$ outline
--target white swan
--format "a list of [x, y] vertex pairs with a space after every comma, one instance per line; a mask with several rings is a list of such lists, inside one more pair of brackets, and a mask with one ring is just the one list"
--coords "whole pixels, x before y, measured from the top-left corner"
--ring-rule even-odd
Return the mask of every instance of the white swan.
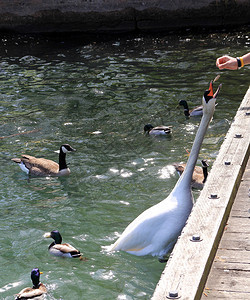
[[222, 85], [220, 85], [214, 95], [213, 93], [213, 81], [211, 81], [208, 89], [204, 94], [202, 101], [203, 107], [203, 116], [201, 120], [185, 170], [168, 197], [164, 200], [148, 209], [141, 214], [131, 223], [127, 227], [117, 241], [112, 245], [107, 248], [107, 251], [115, 251], [122, 250], [138, 256], [148, 255], [157, 256], [161, 259], [172, 249], [187, 220], [193, 205], [193, 197], [191, 191], [191, 179], [203, 139], [214, 112], [216, 98]]

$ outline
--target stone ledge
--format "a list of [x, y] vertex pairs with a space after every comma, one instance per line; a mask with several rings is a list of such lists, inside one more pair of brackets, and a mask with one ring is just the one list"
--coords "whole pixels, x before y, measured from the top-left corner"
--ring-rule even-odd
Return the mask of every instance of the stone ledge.
[[206, 27], [249, 24], [250, 18], [250, 1], [246, 0], [237, 0], [233, 1], [223, 0], [214, 1], [210, 0], [202, 0], [198, 1], [186, 0], [173, 1], [161, 0], [147, 0], [143, 1], [119, 0], [115, 1], [107, 0], [85, 0], [87, 1], [75, 0], [70, 1], [64, 0], [44, 0], [28, 0], [24, 1], [16, 0], [1, 0], [0, 7], [0, 31], [33, 32], [84, 32], [88, 33], [93, 32], [129, 32], [137, 30], [146, 31], [153, 31], [177, 29], [188, 27]]

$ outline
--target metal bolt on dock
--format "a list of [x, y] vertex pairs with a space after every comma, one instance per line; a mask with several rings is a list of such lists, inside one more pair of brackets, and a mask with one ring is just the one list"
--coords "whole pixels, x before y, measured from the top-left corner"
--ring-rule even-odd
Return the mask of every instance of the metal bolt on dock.
[[213, 193], [211, 193], [209, 197], [209, 199], [219, 199], [218, 195]]
[[167, 297], [167, 299], [179, 299], [180, 297], [178, 293], [178, 291], [170, 291]]
[[194, 234], [190, 240], [190, 241], [195, 242], [201, 242], [202, 240], [199, 234]]

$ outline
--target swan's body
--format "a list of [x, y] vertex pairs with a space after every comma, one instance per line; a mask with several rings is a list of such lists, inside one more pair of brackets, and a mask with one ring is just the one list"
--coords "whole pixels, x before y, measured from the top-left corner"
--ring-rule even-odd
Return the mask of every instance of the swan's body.
[[[202, 167], [198, 166], [195, 166], [194, 171], [192, 177], [191, 183], [191, 187], [197, 189], [202, 189], [207, 178], [208, 174], [207, 168], [208, 166], [206, 160], [202, 160]], [[185, 163], [181, 163], [179, 164], [174, 164], [174, 166], [179, 175], [181, 176], [185, 169], [186, 168], [186, 164]]]
[[193, 145], [185, 170], [168, 197], [159, 203], [149, 208], [141, 214], [131, 223], [127, 227], [117, 241], [112, 245], [108, 247], [107, 251], [113, 251], [122, 250], [138, 256], [147, 255], [157, 256], [161, 258], [171, 250], [175, 243], [177, 238], [184, 226], [191, 211], [193, 204], [193, 199], [191, 191], [191, 182], [192, 176], [199, 152], [206, 131], [214, 112], [216, 97], [220, 89], [220, 86], [214, 95], [213, 92], [213, 81], [211, 81], [208, 91], [205, 92], [202, 100], [203, 104], [204, 113], [198, 130]]
[[65, 257], [72, 258], [78, 258], [82, 259], [81, 252], [69, 244], [67, 243], [63, 243], [62, 245], [62, 237], [59, 231], [55, 230], [44, 234], [44, 237], [54, 239], [54, 242], [53, 242], [49, 245], [48, 249], [50, 253], [51, 254], [55, 256]]
[[198, 106], [194, 108], [191, 110], [190, 111], [186, 100], [180, 100], [179, 102], [179, 106], [180, 105], [184, 107], [184, 114], [186, 117], [193, 116], [202, 116], [203, 114], [203, 105]]
[[29, 175], [44, 176], [59, 176], [66, 175], [70, 174], [70, 170], [67, 166], [66, 161], [66, 153], [70, 151], [77, 151], [69, 145], [65, 144], [60, 147], [59, 158], [59, 164], [51, 160], [43, 158], [37, 158], [33, 156], [28, 155], [24, 155], [23, 154], [21, 158], [13, 158], [12, 161], [16, 162], [25, 173]]
[[38, 268], [36, 268], [31, 271], [31, 278], [33, 283], [33, 287], [31, 288], [29, 287], [22, 290], [17, 294], [15, 299], [33, 299], [37, 297], [39, 297], [48, 292], [45, 286], [39, 281], [41, 272], [40, 274], [40, 272]]
[[148, 124], [144, 126], [144, 131], [146, 134], [153, 135], [169, 135], [171, 132], [171, 127], [169, 126], [165, 126], [161, 125], [161, 126], [154, 127], [150, 124]]

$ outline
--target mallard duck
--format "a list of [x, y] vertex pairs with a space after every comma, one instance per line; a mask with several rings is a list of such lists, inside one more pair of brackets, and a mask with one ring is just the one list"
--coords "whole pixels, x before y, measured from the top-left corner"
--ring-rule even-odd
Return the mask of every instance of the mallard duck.
[[[207, 178], [208, 174], [207, 168], [209, 166], [206, 160], [202, 160], [202, 167], [198, 166], [195, 166], [194, 171], [192, 177], [191, 183], [191, 187], [197, 189], [202, 189]], [[174, 164], [174, 166], [179, 175], [181, 176], [185, 169], [186, 168], [186, 164], [185, 163], [181, 163], [179, 164]]]
[[17, 294], [15, 299], [32, 299], [36, 297], [38, 297], [48, 292], [45, 286], [45, 285], [40, 282], [40, 274], [42, 274], [42, 272], [40, 272], [38, 268], [34, 268], [31, 272], [31, 278], [33, 285], [33, 287], [32, 288], [28, 287], [23, 289]]
[[203, 106], [198, 106], [194, 108], [191, 110], [190, 111], [186, 100], [180, 100], [179, 103], [179, 105], [184, 107], [184, 114], [186, 117], [193, 116], [202, 116], [203, 114]]
[[72, 258], [78, 258], [82, 259], [82, 256], [79, 250], [78, 250], [69, 244], [67, 243], [63, 243], [62, 245], [62, 237], [58, 230], [54, 230], [50, 232], [44, 234], [44, 237], [54, 239], [54, 243], [53, 241], [49, 246], [48, 249], [51, 255]]
[[168, 197], [164, 200], [146, 210], [138, 216], [135, 220], [130, 223], [115, 243], [106, 249], [108, 251], [115, 251], [122, 250], [134, 255], [140, 256], [147, 255], [157, 256], [160, 261], [164, 260], [164, 256], [172, 249], [188, 218], [193, 206], [193, 198], [191, 190], [191, 184], [192, 176], [200, 149], [203, 140], [209, 124], [214, 112], [216, 97], [221, 89], [221, 84], [215, 93], [213, 93], [213, 81], [211, 81], [208, 89], [204, 94], [202, 100], [204, 113], [189, 156], [185, 170]]
[[154, 127], [150, 124], [146, 124], [144, 127], [144, 131], [146, 134], [153, 135], [167, 135], [171, 133], [171, 128], [169, 125], [168, 127], [166, 126], [161, 125], [161, 126]]
[[23, 171], [29, 175], [44, 176], [59, 176], [66, 175], [70, 174], [70, 170], [67, 166], [66, 161], [66, 153], [68, 152], [77, 151], [69, 145], [68, 144], [64, 144], [60, 146], [59, 157], [59, 164], [51, 160], [43, 158], [38, 158], [28, 155], [24, 155], [23, 154], [21, 158], [12, 158], [12, 161], [18, 163], [20, 167]]

